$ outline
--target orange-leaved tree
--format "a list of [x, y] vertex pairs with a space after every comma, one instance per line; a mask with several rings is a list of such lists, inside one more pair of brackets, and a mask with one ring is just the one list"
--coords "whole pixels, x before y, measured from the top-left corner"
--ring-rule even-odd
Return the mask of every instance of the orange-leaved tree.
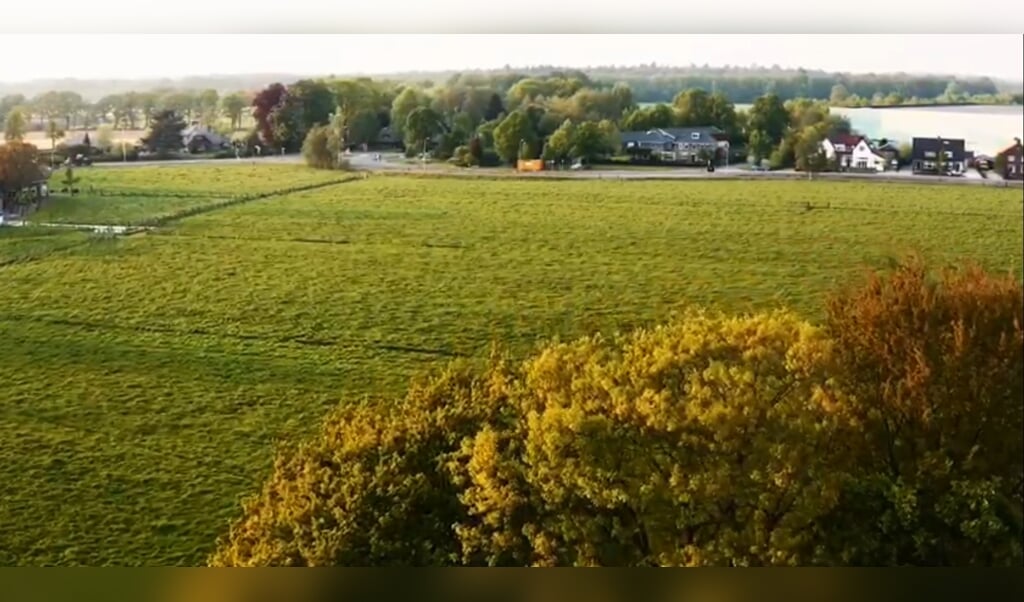
[[692, 311], [665, 325], [609, 339], [598, 336], [547, 346], [519, 364], [494, 357], [485, 369], [454, 368], [412, 387], [405, 398], [392, 403], [352, 405], [329, 416], [319, 437], [279, 457], [272, 477], [261, 493], [251, 499], [210, 562], [217, 565], [573, 565], [1014, 564], [1021, 559], [1022, 294], [1020, 281], [970, 268], [943, 271], [935, 278], [916, 260], [831, 298], [825, 327], [815, 327], [787, 311], [736, 317]]
[[848, 395], [843, 404], [852, 421], [846, 441], [849, 479], [844, 489], [842, 510], [821, 527], [838, 562], [879, 565], [1000, 565], [1021, 563], [1021, 518], [1024, 451], [1022, 444], [1022, 413], [1024, 409], [1024, 344], [1022, 283], [1017, 275], [992, 275], [972, 264], [931, 272], [919, 257], [910, 257], [888, 273], [873, 273], [864, 285], [832, 297], [828, 304], [827, 330], [834, 343], [837, 367], [836, 384]]

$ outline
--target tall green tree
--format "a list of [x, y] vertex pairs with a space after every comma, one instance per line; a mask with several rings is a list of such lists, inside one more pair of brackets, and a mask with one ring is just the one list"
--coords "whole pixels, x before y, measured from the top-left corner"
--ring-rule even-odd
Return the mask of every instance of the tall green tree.
[[0, 98], [0, 121], [5, 121], [10, 111], [17, 107], [22, 107], [26, 105], [27, 100], [23, 94], [12, 94]]
[[822, 144], [826, 137], [825, 129], [820, 126], [806, 126], [796, 137], [794, 146], [795, 168], [810, 174], [824, 171], [828, 168], [827, 159]]
[[237, 131], [241, 129], [242, 125], [242, 118], [245, 110], [249, 103], [245, 95], [240, 92], [235, 92], [224, 96], [221, 100], [221, 109], [224, 115], [228, 117], [231, 122], [231, 127], [233, 131]]
[[301, 123], [305, 131], [317, 125], [326, 124], [337, 107], [335, 94], [326, 84], [320, 81], [306, 79], [298, 81], [288, 87], [288, 106], [301, 113]]
[[46, 132], [47, 137], [51, 142], [51, 150], [55, 149], [57, 141], [64, 137], [65, 132], [61, 128], [57, 121], [52, 119], [48, 121]]
[[772, 150], [781, 143], [790, 122], [790, 114], [778, 95], [770, 93], [758, 98], [748, 112], [747, 124], [749, 145], [750, 149], [756, 158], [765, 158], [769, 156]]
[[5, 121], [5, 141], [9, 142], [22, 141], [27, 131], [28, 125], [28, 119], [25, 110], [20, 107], [14, 107], [7, 115]]
[[405, 87], [396, 97], [392, 103], [391, 112], [391, 122], [393, 129], [397, 132], [404, 132], [407, 118], [413, 111], [427, 104], [427, 98], [422, 92], [412, 87]]
[[503, 114], [505, 113], [505, 108], [500, 95], [496, 92], [491, 94], [483, 117], [485, 121], [491, 121], [499, 118]]
[[533, 149], [537, 142], [536, 132], [527, 115], [522, 111], [517, 110], [511, 113], [496, 126], [493, 132], [494, 148], [501, 159], [508, 163], [513, 163], [520, 158], [528, 158]]
[[603, 128], [600, 122], [588, 121], [580, 124], [576, 127], [572, 139], [571, 153], [575, 157], [589, 163], [614, 151], [614, 147], [611, 139], [613, 135], [606, 124]]
[[72, 122], [75, 116], [79, 114], [85, 104], [83, 99], [80, 94], [72, 91], [62, 91], [57, 93], [54, 103], [54, 108], [56, 115], [51, 116], [51, 119], [63, 119], [65, 130], [70, 130], [72, 126]]
[[141, 141], [144, 147], [151, 152], [162, 154], [168, 154], [181, 151], [184, 145], [182, 132], [186, 127], [186, 123], [178, 114], [171, 110], [163, 110], [156, 114], [151, 121], [150, 128], [146, 136]]
[[205, 89], [200, 92], [197, 99], [199, 107], [200, 119], [207, 125], [215, 125], [218, 113], [219, 99], [219, 94], [216, 89]]
[[562, 124], [546, 141], [542, 155], [542, 158], [546, 160], [561, 161], [569, 159], [573, 150], [575, 127], [570, 119], [566, 119]]
[[407, 116], [403, 133], [404, 145], [410, 150], [419, 151], [428, 145], [432, 137], [442, 131], [441, 116], [431, 108], [425, 107], [418, 107]]
[[703, 89], [691, 89], [680, 92], [674, 99], [673, 103], [676, 113], [676, 124], [683, 127], [692, 127], [713, 125], [713, 117], [710, 99], [710, 95]]
[[370, 108], [364, 108], [353, 115], [351, 119], [347, 123], [347, 142], [354, 145], [367, 144], [373, 144], [376, 140], [381, 128], [377, 112]]

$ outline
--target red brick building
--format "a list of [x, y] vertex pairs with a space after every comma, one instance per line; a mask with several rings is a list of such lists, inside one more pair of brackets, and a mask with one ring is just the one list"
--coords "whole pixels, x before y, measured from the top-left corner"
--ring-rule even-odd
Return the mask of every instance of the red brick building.
[[1024, 148], [1019, 138], [1014, 140], [1014, 144], [999, 152], [996, 157], [997, 165], [1001, 165], [1001, 175], [1007, 180], [1024, 180], [1024, 167], [1022, 167], [1022, 159], [1024, 159]]

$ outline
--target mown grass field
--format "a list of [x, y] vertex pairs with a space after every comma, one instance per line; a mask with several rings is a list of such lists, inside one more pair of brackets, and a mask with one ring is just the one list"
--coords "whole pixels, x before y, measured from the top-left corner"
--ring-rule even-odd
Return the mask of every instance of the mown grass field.
[[[0, 362], [4, 367], [0, 403], [0, 475], [6, 486], [0, 502], [0, 564], [201, 564], [245, 495], [257, 488], [269, 469], [275, 444], [311, 434], [328, 408], [347, 400], [400, 393], [409, 377], [460, 355], [479, 356], [497, 339], [520, 353], [541, 340], [662, 321], [685, 303], [701, 303], [736, 312], [785, 304], [818, 318], [825, 291], [914, 248], [938, 262], [971, 257], [991, 268], [1022, 271], [1022, 204], [1019, 190], [823, 182], [587, 182], [499, 181], [377, 176], [364, 180], [264, 198], [181, 219], [144, 234], [98, 241], [52, 252], [35, 246], [33, 260], [0, 266]], [[286, 166], [196, 167], [92, 170], [105, 189], [151, 193], [140, 198], [224, 198], [241, 189], [269, 192], [336, 176]], [[173, 210], [162, 204], [97, 198], [83, 201], [111, 220], [145, 219]], [[0, 229], [0, 255], [29, 242], [30, 235]], [[72, 202], [47, 208], [55, 222], [85, 210]]]
[[243, 161], [213, 166], [166, 166], [81, 168], [74, 171], [80, 193], [74, 196], [58, 193], [63, 186], [64, 170], [56, 170], [49, 185], [56, 192], [45, 207], [30, 216], [31, 220], [40, 223], [133, 225], [175, 214], [180, 211], [212, 205], [227, 199], [272, 193], [315, 184], [335, 181], [343, 177], [336, 172], [314, 171], [295, 165], [255, 164]]

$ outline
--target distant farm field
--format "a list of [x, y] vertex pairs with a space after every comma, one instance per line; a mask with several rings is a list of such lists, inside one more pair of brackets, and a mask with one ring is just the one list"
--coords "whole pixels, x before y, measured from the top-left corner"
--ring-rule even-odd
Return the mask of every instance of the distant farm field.
[[[271, 195], [179, 219], [147, 233], [85, 243], [81, 233], [0, 228], [0, 365], [4, 365], [0, 404], [0, 475], [6, 487], [0, 506], [0, 564], [201, 564], [239, 508], [238, 498], [255, 490], [269, 471], [275, 443], [307, 436], [333, 404], [401, 392], [410, 376], [460, 356], [481, 356], [495, 340], [521, 354], [542, 339], [621, 329], [665, 319], [688, 302], [737, 311], [787, 305], [818, 319], [825, 292], [913, 248], [938, 262], [970, 257], [993, 269], [1023, 271], [1024, 214], [1019, 190], [867, 183], [662, 181], [658, 182], [472, 180], [379, 176], [302, 192], [272, 194], [339, 177], [294, 166], [243, 166], [82, 169], [83, 185], [107, 193], [59, 201], [44, 209], [45, 221], [130, 223], [176, 212], [182, 199], [213, 204], [236, 196]], [[28, 258], [4, 264], [4, 256]]]
[[[55, 194], [44, 208], [30, 216], [30, 220], [39, 223], [138, 225], [186, 210], [220, 205], [226, 200], [283, 192], [300, 187], [322, 184], [342, 180], [346, 176], [337, 172], [315, 171], [296, 165], [255, 165], [247, 162], [233, 163], [214, 166], [156, 166], [77, 169], [74, 174], [79, 181], [75, 185], [80, 191], [79, 195]], [[57, 192], [63, 187], [64, 171], [58, 170], [51, 179], [50, 186]]]

